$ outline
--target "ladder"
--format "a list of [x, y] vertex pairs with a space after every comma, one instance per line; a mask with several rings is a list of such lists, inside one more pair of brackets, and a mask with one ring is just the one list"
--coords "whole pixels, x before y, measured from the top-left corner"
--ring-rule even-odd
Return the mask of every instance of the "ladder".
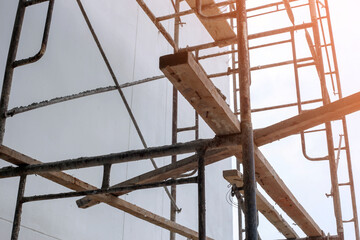
[[[329, 8], [327, 0], [308, 0], [307, 3], [283, 0], [284, 1], [262, 6], [251, 9], [247, 9], [248, 14], [260, 9], [264, 9], [275, 6], [276, 10], [263, 11], [262, 13], [248, 16], [250, 18], [281, 11], [286, 11], [290, 20], [294, 25], [294, 16], [292, 12], [292, 8], [309, 7], [313, 25], [301, 28], [305, 30], [305, 36], [311, 54], [311, 58], [306, 58], [298, 59], [296, 55], [296, 46], [294, 32], [299, 30], [294, 28], [290, 28], [286, 31], [290, 35], [288, 39], [249, 47], [250, 50], [291, 43], [291, 49], [293, 57], [292, 61], [288, 61], [260, 66], [251, 68], [253, 71], [267, 68], [271, 68], [291, 64], [293, 64], [296, 90], [297, 102], [258, 109], [252, 109], [252, 112], [264, 111], [289, 107], [297, 106], [299, 115], [303, 110], [303, 108], [306, 104], [317, 103], [329, 104], [331, 100], [338, 100], [343, 98], [342, 94], [339, 71], [338, 67], [330, 16]], [[337, 222], [337, 229], [339, 237], [343, 237], [343, 223], [353, 223], [356, 240], [360, 240], [358, 219], [352, 168], [348, 131], [346, 119], [347, 118], [343, 117], [335, 122], [340, 126], [338, 131], [333, 130], [330, 123], [326, 123], [324, 128], [312, 130], [304, 131], [300, 133], [302, 151], [305, 158], [312, 161], [329, 161], [331, 170], [332, 186], [331, 192], [325, 196], [333, 197], [334, 201], [334, 209]], [[305, 101], [301, 101], [299, 69], [308, 67], [316, 67], [320, 81], [321, 87], [321, 98]], [[326, 134], [326, 145], [328, 152], [328, 156], [311, 156], [307, 153], [306, 144], [306, 135], [319, 133]], [[349, 189], [352, 206], [352, 215], [349, 220], [343, 220], [342, 215], [340, 197], [345, 197], [340, 195], [339, 187], [343, 187]], [[239, 88], [236, 84], [236, 75], [233, 73], [233, 97], [234, 113], [240, 115], [239, 104]], [[338, 184], [338, 176], [337, 171], [341, 165], [342, 171], [347, 172], [347, 181]], [[231, 49], [232, 55], [232, 64], [231, 68], [235, 69], [237, 64], [235, 55], [236, 45], [232, 45]], [[346, 164], [340, 164], [342, 159], [340, 157], [343, 151], [345, 154], [345, 160]], [[313, 30], [314, 43], [307, 29]], [[338, 145], [334, 146], [335, 136], [339, 136]], [[331, 86], [331, 92], [327, 86]], [[236, 27], [233, 23], [231, 27]]]

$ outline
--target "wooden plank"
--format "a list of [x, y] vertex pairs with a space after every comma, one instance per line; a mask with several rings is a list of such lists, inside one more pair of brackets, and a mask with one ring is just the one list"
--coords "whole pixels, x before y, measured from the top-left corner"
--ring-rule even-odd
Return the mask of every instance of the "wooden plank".
[[[286, 185], [281, 179], [265, 157], [261, 152], [255, 144], [254, 148], [255, 162], [255, 176], [257, 181], [267, 193], [282, 209], [302, 230], [307, 236], [321, 236], [322, 231], [312, 218], [297, 200], [290, 190]], [[242, 156], [241, 151], [235, 151], [235, 156], [242, 162]]]
[[[323, 107], [306, 112], [277, 124], [261, 129], [255, 130], [255, 140], [258, 145], [262, 145], [275, 140], [297, 133], [299, 130], [305, 128], [301, 125], [303, 121], [308, 121], [311, 123], [306, 125], [307, 128], [315, 126], [326, 120], [332, 120], [349, 113], [358, 110], [360, 107], [360, 94], [355, 94], [340, 101], [343, 103], [335, 102], [325, 107], [333, 110], [324, 113]], [[151, 171], [113, 186], [121, 186], [127, 183], [143, 183], [162, 180], [179, 175], [187, 171], [190, 171], [196, 168], [196, 158], [193, 156], [180, 161], [174, 165], [168, 165], [160, 169]], [[236, 146], [231, 150], [230, 148], [219, 151], [212, 151], [207, 153], [207, 164], [215, 162], [231, 156], [235, 153], [241, 158], [241, 152], [240, 150], [241, 146]], [[78, 201], [79, 207], [84, 208], [92, 206], [98, 203], [90, 197], [86, 197]], [[262, 177], [266, 177], [270, 175], [266, 173], [266, 167], [262, 167], [261, 173], [257, 174], [258, 182], [263, 182]], [[258, 149], [257, 150], [259, 155], [262, 160], [263, 156]], [[313, 119], [314, 117], [320, 117], [315, 122]], [[301, 121], [293, 120], [301, 117]], [[263, 164], [257, 164], [258, 168]], [[257, 159], [260, 163], [263, 161]], [[328, 113], [332, 115], [328, 117]], [[270, 164], [267, 168], [271, 168]], [[342, 110], [346, 108], [349, 110]], [[305, 113], [307, 116], [303, 117]], [[262, 186], [266, 189], [266, 186]]]
[[[160, 68], [165, 75], [182, 94], [217, 135], [240, 133], [240, 123], [225, 101], [217, 91], [213, 83], [212, 83], [203, 69], [194, 59], [191, 53], [178, 53], [160, 57]], [[309, 236], [319, 236], [322, 234], [321, 230], [309, 215], [299, 203], [262, 154], [259, 149], [255, 148], [255, 162], [257, 182], [262, 186], [276, 202], [283, 201], [281, 205], [286, 213], [293, 218], [294, 222], [298, 224], [301, 229]], [[233, 152], [238, 159], [242, 158], [241, 148], [235, 147], [228, 150]], [[282, 193], [281, 198], [273, 193]], [[275, 180], [270, 181], [271, 177]], [[264, 179], [269, 181], [263, 181]]]
[[[270, 197], [286, 212], [289, 217], [293, 219], [296, 224], [302, 229], [307, 236], [321, 236], [322, 232], [319, 227], [307, 212], [297, 200], [295, 197], [275, 171], [265, 157], [256, 146], [254, 149], [255, 156], [256, 174], [257, 181], [263, 188]], [[277, 187], [271, 187], [273, 186], [279, 186]]]
[[261, 146], [283, 138], [291, 135], [299, 133], [301, 131], [314, 127], [323, 123], [331, 121], [340, 119], [346, 115], [360, 110], [360, 92], [358, 92], [349, 96], [333, 102], [327, 105], [310, 110], [305, 111], [298, 115], [277, 123], [262, 129], [258, 129], [254, 131], [254, 136], [255, 142], [257, 146]]
[[[299, 237], [295, 231], [292, 228], [286, 221], [275, 209], [257, 189], [256, 194], [257, 208], [278, 230], [281, 233], [288, 239], [298, 238]], [[235, 184], [238, 188], [243, 187], [243, 181], [242, 174], [237, 170], [227, 170], [223, 172], [223, 176], [230, 184], [234, 185]], [[243, 194], [243, 190], [239, 191]]]
[[[214, 19], [210, 20], [201, 18], [199, 16], [199, 19], [211, 36], [215, 41], [230, 39], [236, 37], [236, 35], [234, 31], [226, 19]], [[206, 16], [210, 16], [217, 15], [223, 12], [217, 7], [213, 7], [211, 8], [205, 9], [201, 12]], [[194, 9], [196, 8], [196, 0], [186, 0], [186, 1], [191, 8]], [[215, 0], [202, 0], [202, 6], [215, 4]], [[219, 47], [225, 46], [220, 44]]]
[[[97, 200], [106, 203], [113, 207], [121, 210], [139, 218], [146, 221], [166, 229], [170, 231], [175, 232], [181, 235], [191, 239], [198, 239], [198, 233], [190, 229], [151, 212], [128, 202], [124, 200], [108, 194], [106, 195], [97, 195], [92, 197]], [[68, 188], [76, 191], [93, 190], [98, 188], [89, 184], [67, 174], [62, 172], [50, 172], [48, 173], [43, 173], [39, 175], [50, 180]], [[20, 165], [25, 165], [38, 164], [43, 163], [18, 152], [5, 146], [1, 145], [0, 148], [0, 158], [4, 160], [13, 164]], [[206, 239], [211, 240], [211, 237]]]
[[224, 100], [218, 90], [207, 76], [204, 70], [195, 60], [194, 56], [189, 52], [183, 52], [164, 56], [160, 58], [160, 68], [166, 76], [181, 93], [197, 111], [208, 125], [219, 135], [223, 135], [240, 132], [240, 125], [238, 120]]
[[[306, 112], [300, 115], [263, 129], [257, 130], [255, 133], [256, 140], [261, 145], [295, 133], [301, 129], [305, 129], [316, 125], [322, 123], [324, 119], [331, 120], [336, 119], [348, 113], [358, 110], [360, 106], [360, 94], [353, 95], [331, 104], [313, 111]], [[239, 121], [233, 119], [229, 114], [229, 110], [224, 100], [221, 100], [221, 95], [211, 87], [211, 81], [210, 83], [205, 79], [199, 87], [203, 88], [205, 84], [207, 88], [205, 92], [199, 91], [204, 98], [210, 98], [214, 95], [216, 99], [211, 99], [211, 105], [208, 109], [215, 109], [215, 114], [204, 114], [205, 118], [213, 117], [217, 118], [214, 124], [212, 119], [208, 119], [214, 131], [220, 135], [229, 133], [238, 132]], [[256, 150], [256, 169], [258, 182], [263, 183], [268, 182], [262, 187], [274, 198], [279, 197], [277, 190], [280, 190], [284, 193], [282, 199], [286, 199], [286, 204], [283, 204], [285, 212], [290, 216], [293, 211], [294, 206], [292, 203], [296, 200], [282, 181], [278, 181], [278, 177], [265, 158], [257, 148]], [[143, 175], [151, 179], [165, 179], [171, 176], [172, 174], [177, 175], [195, 168], [194, 157], [188, 162], [182, 162], [183, 166], [167, 166], [159, 171], [153, 171]], [[75, 190], [91, 189], [89, 184], [86, 188], [80, 188], [76, 185], [71, 184], [73, 180], [67, 179], [65, 180], [61, 177], [56, 177], [57, 173], [42, 174], [51, 180]], [[209, 164], [230, 156], [235, 152], [238, 157], [242, 157], [240, 148], [235, 147], [235, 150], [225, 150], [211, 154], [212, 158], [207, 163]], [[305, 228], [314, 228], [311, 230], [302, 229], [310, 234], [319, 233], [319, 229], [312, 220], [302, 208], [300, 204], [295, 204], [300, 211], [300, 215], [294, 214], [294, 220], [296, 223], [298, 218], [305, 214], [305, 219], [310, 220], [312, 226]], [[201, 108], [208, 102], [196, 101], [197, 91], [191, 93], [191, 87], [184, 88], [185, 93], [189, 92], [188, 97], [195, 97], [194, 107]], [[17, 158], [10, 158], [2, 153], [1, 157], [15, 164], [22, 165], [24, 162], [16, 160], [26, 158], [20, 154]], [[177, 79], [173, 72], [169, 72], [172, 78]], [[32, 162], [28, 158], [29, 164], [40, 163], [39, 161]], [[201, 73], [202, 68], [196, 67], [196, 71]], [[137, 180], [133, 179], [132, 181], [141, 182], [141, 176]], [[274, 182], [265, 179], [266, 178], [277, 180]], [[225, 129], [223, 128], [228, 122], [229, 124]], [[191, 57], [192, 64], [196, 64]], [[184, 59], [189, 59], [188, 54]], [[142, 182], [147, 182], [144, 177]], [[217, 109], [217, 107], [225, 109]], [[290, 193], [291, 197], [287, 197]], [[188, 84], [195, 84], [190, 82]]]

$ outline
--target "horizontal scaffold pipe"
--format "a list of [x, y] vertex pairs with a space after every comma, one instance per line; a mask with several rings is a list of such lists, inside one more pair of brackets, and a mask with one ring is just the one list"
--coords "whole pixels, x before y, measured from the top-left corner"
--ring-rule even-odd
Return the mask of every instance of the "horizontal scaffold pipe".
[[169, 156], [179, 154], [184, 154], [194, 152], [201, 148], [214, 149], [229, 146], [240, 145], [240, 134], [233, 134], [231, 135], [218, 136], [212, 139], [202, 139], [189, 142], [157, 147], [152, 147], [139, 150], [134, 150], [118, 153], [114, 153], [105, 155], [89, 157], [84, 157], [47, 163], [26, 166], [18, 167], [5, 167], [0, 169], [0, 178], [15, 177], [15, 176], [52, 172], [83, 168], [99, 166], [106, 164], [111, 164], [128, 162], [153, 158]]
[[[313, 25], [313, 23], [305, 23], [301, 24], [288, 27], [283, 28], [267, 31], [253, 34], [249, 34], [248, 39], [250, 40], [265, 37], [271, 36], [288, 32], [293, 31], [301, 30], [302, 29], [311, 28]], [[227, 39], [203, 44], [184, 48], [179, 49], [179, 51], [196, 51], [210, 48], [220, 46], [224, 47], [225, 46], [229, 45], [234, 44], [238, 41], [236, 37], [235, 38]]]
[[[218, 136], [212, 139], [204, 139], [183, 143], [143, 149], [92, 157], [83, 157], [75, 159], [18, 167], [5, 167], [0, 169], [0, 178], [19, 176], [25, 174], [32, 174], [59, 171], [96, 166], [100, 166], [105, 164], [109, 164], [134, 161], [152, 158], [163, 157], [178, 154], [182, 154], [194, 152], [200, 148], [207, 147], [209, 150], [219, 148], [240, 145], [241, 136], [240, 132], [235, 134]], [[334, 102], [318, 108], [306, 111], [298, 115], [264, 128], [255, 130], [254, 133], [254, 141], [257, 146], [261, 146], [297, 133], [304, 130], [314, 127], [328, 121], [336, 120], [346, 115], [360, 110], [360, 92], [354, 94]]]
[[52, 194], [31, 196], [27, 197], [23, 197], [22, 202], [27, 202], [47, 200], [58, 199], [69, 198], [73, 197], [86, 196], [104, 194], [115, 193], [125, 191], [131, 191], [145, 189], [160, 187], [166, 186], [186, 184], [193, 183], [198, 183], [198, 177], [190, 177], [192, 178], [172, 179], [164, 181], [145, 184], [137, 184], [125, 186], [102, 189], [89, 190], [83, 191], [71, 192]]
[[[36, 102], [31, 104], [27, 106], [24, 106], [16, 107], [12, 109], [7, 111], [6, 116], [7, 117], [11, 117], [17, 114], [37, 109], [43, 107], [72, 100], [84, 97], [107, 92], [116, 90], [119, 89], [115, 86], [108, 86], [106, 87], [102, 87], [90, 90], [88, 90], [78, 93], [61, 97], [54, 98], [49, 100], [45, 100], [40, 102]], [[159, 75], [161, 76], [156, 76], [132, 82], [130, 82], [119, 85], [120, 88], [124, 88], [133, 86], [164, 78], [166, 77], [163, 75]]]
[[[163, 228], [181, 235], [189, 239], [198, 240], [198, 233], [195, 231], [172, 221], [133, 204], [122, 199], [116, 197], [111, 194], [105, 195], [93, 195], [92, 198], [100, 202], [104, 202], [106, 204], [124, 212], [162, 228]], [[70, 175], [62, 172], [52, 172], [48, 173], [39, 174], [39, 175], [53, 182], [75, 191], [94, 190], [98, 188], [94, 186]], [[3, 145], [0, 145], [0, 154], [1, 158], [8, 162], [19, 166], [26, 165], [41, 164], [42, 162], [20, 153]], [[159, 181], [162, 179], [152, 179], [152, 182]], [[133, 182], [129, 183], [126, 185], [136, 184]], [[212, 240], [211, 238], [207, 237], [207, 240]]]

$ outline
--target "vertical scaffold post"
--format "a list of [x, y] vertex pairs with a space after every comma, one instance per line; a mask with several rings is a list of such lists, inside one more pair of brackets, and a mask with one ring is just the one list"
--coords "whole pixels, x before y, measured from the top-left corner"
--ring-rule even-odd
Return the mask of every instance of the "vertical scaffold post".
[[245, 216], [245, 231], [247, 240], [258, 240], [257, 225], [256, 191], [254, 154], [253, 133], [251, 117], [250, 92], [250, 82], [251, 84], [250, 73], [249, 51], [248, 42], [248, 34], [247, 21], [246, 4], [246, 0], [237, 0], [236, 3], [237, 14], [238, 62], [239, 76], [240, 98], [241, 134], [242, 132], [242, 153], [244, 177]]
[[12, 233], [11, 236], [11, 240], [17, 240], [19, 235], [21, 221], [22, 207], [23, 203], [22, 201], [24, 194], [26, 182], [26, 175], [21, 175], [20, 178], [18, 192], [16, 205], [13, 223]]
[[110, 178], [111, 166], [113, 165], [109, 164], [104, 164], [103, 169], [103, 174], [102, 187], [100, 188], [105, 189], [109, 188], [110, 184]]
[[[176, 144], [177, 142], [177, 130], [178, 126], [177, 122], [178, 116], [178, 92], [174, 85], [173, 88], [172, 109], [172, 144]], [[174, 41], [176, 46], [174, 49], [174, 53], [176, 53], [178, 48], [179, 41], [180, 23], [180, 18], [176, 16], [174, 23]], [[174, 222], [176, 222], [176, 217], [177, 209], [175, 204], [171, 203], [170, 206], [170, 220]], [[175, 203], [176, 203], [177, 192], [176, 185], [172, 185], [174, 186], [171, 186], [171, 195]], [[175, 0], [175, 13], [179, 12], [180, 8], [180, 0]], [[170, 231], [170, 240], [175, 240], [176, 238], [175, 232]], [[171, 156], [171, 161], [173, 164], [177, 162], [177, 158], [176, 154]]]
[[9, 99], [11, 88], [13, 76], [14, 69], [13, 64], [15, 62], [18, 48], [21, 31], [24, 18], [25, 10], [25, 4], [26, 0], [19, 0], [16, 16], [15, 20], [11, 39], [9, 49], [5, 70], [4, 76], [1, 96], [0, 103], [0, 143], [2, 145], [5, 131], [6, 114], [8, 107]]
[[[345, 115], [342, 119], [342, 122], [344, 135], [346, 150], [347, 161], [351, 195], [353, 212], [354, 225], [355, 229], [355, 234], [356, 240], [360, 240], [359, 226], [356, 201], [356, 196], [355, 192], [353, 176], [352, 163], [350, 152], [350, 148], [348, 134], [347, 123]], [[338, 65], [334, 38], [332, 30], [332, 26], [329, 7], [328, 0], [325, 0], [325, 6], [329, 32], [332, 54], [334, 61], [334, 65], [336, 76], [339, 99], [343, 98], [342, 93], [342, 89], [341, 89], [339, 69]]]
[[204, 158], [206, 150], [204, 147], [203, 149], [201, 149], [197, 150], [198, 162], [198, 228], [199, 240], [205, 240], [206, 238], [206, 218], [205, 187], [205, 162]]
[[[178, 105], [178, 94], [177, 90], [174, 86], [173, 89], [173, 100], [172, 125], [172, 144], [176, 144], [177, 142], [177, 131]], [[176, 210], [177, 210], [175, 205], [171, 203], [170, 206], [170, 220], [174, 222], [176, 221]], [[172, 185], [174, 186], [171, 186], [171, 195], [174, 201], [176, 202], [176, 198], [177, 192], [176, 185]], [[177, 160], [177, 156], [172, 154], [171, 159], [171, 164], [175, 164]], [[175, 232], [170, 231], [170, 240], [175, 240]]]
[[[233, 96], [234, 112], [238, 112], [238, 96], [237, 77], [238, 74], [235, 70], [232, 74], [233, 86]], [[237, 211], [238, 209], [238, 228], [239, 240], [243, 240], [242, 213], [242, 209], [240, 206], [240, 202]], [[232, 69], [236, 69], [236, 65], [235, 62], [236, 56], [235, 43], [231, 45], [231, 49]], [[232, 18], [230, 22], [232, 29], [236, 28], [235, 27], [235, 23], [236, 19]], [[240, 162], [238, 158], [236, 158], [236, 164], [237, 170], [241, 171], [240, 170]], [[232, 11], [235, 11], [235, 6], [232, 4], [230, 7]], [[238, 198], [238, 202], [240, 201]]]
[[[325, 124], [328, 149], [328, 153], [330, 170], [332, 190], [332, 194], [334, 206], [334, 211], [336, 220], [338, 237], [343, 240], [343, 228], [341, 207], [340, 198], [339, 188], [338, 183], [337, 170], [335, 161], [335, 157], [333, 140], [331, 122], [326, 122]], [[309, 0], [309, 6], [311, 18], [313, 25], [313, 30], [315, 47], [316, 57], [315, 61], [319, 70], [319, 74], [321, 87], [322, 96], [324, 105], [329, 104], [330, 101], [326, 85], [324, 70], [322, 55], [321, 47], [321, 43], [317, 20], [316, 5], [315, 0]]]

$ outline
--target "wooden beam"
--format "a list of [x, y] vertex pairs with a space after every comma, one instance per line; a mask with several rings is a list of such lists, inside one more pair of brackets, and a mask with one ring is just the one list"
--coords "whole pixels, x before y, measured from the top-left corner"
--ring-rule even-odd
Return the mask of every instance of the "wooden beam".
[[240, 132], [240, 125], [238, 120], [226, 103], [218, 90], [207, 76], [203, 68], [196, 61], [191, 52], [181, 52], [175, 54], [167, 55], [160, 58], [160, 68], [165, 75], [189, 102], [197, 111], [208, 125], [219, 135], [223, 135]]
[[[341, 99], [340, 103], [337, 101], [326, 106], [305, 112], [297, 116], [288, 119], [280, 123], [269, 126], [262, 129], [255, 130], [255, 141], [258, 146], [298, 133], [299, 129], [303, 129], [305, 128], [301, 125], [303, 121], [310, 122], [305, 126], [308, 128], [313, 127], [326, 121], [336, 119], [344, 115], [360, 109], [360, 93]], [[174, 165], [168, 165], [160, 169], [151, 171], [113, 186], [122, 186], [128, 183], [143, 183], [162, 180], [179, 175], [185, 172], [190, 171], [196, 168], [196, 164], [194, 165], [196, 158], [193, 156], [180, 161]], [[214, 150], [207, 153], [206, 160], [207, 158], [207, 165], [231, 156], [237, 152], [237, 155], [241, 157], [241, 152], [240, 150], [241, 146], [236, 146], [236, 147], [220, 150]], [[79, 207], [84, 208], [90, 207], [98, 203], [90, 197], [86, 197], [77, 201]], [[267, 171], [265, 166], [261, 174], [257, 174], [258, 181], [262, 182], [261, 176], [268, 176], [263, 172]], [[326, 113], [324, 114], [324, 108], [330, 109], [330, 116]], [[263, 155], [257, 150], [261, 159], [263, 158]], [[297, 121], [298, 117], [302, 119], [302, 121]], [[313, 120], [314, 116], [318, 119]]]
[[292, 135], [297, 134], [301, 131], [308, 129], [327, 122], [340, 119], [346, 115], [360, 110], [360, 92], [358, 92], [349, 96], [336, 101], [321, 107], [315, 109], [304, 111], [300, 114], [262, 129], [258, 129], [254, 131], [254, 136], [255, 142], [257, 146], [261, 146], [286, 137]]
[[[151, 212], [128, 202], [122, 199], [116, 197], [109, 194], [110, 195], [97, 195], [92, 197], [97, 200], [106, 203], [113, 207], [121, 210], [139, 218], [146, 221], [166, 229], [170, 231], [175, 232], [181, 235], [191, 239], [198, 239], [198, 233], [190, 229]], [[59, 184], [73, 190], [77, 191], [92, 190], [97, 189], [96, 187], [89, 184], [67, 174], [62, 172], [50, 172], [48, 173], [44, 173], [38, 174], [41, 176]], [[19, 166], [35, 164], [43, 163], [18, 152], [5, 146], [0, 145], [0, 158], [6, 161]], [[211, 240], [211, 237], [206, 239]]]
[[[292, 228], [286, 221], [275, 209], [265, 198], [257, 189], [256, 192], [256, 198], [258, 211], [260, 211], [278, 230], [281, 233], [288, 239], [298, 238], [299, 237], [295, 231]], [[243, 181], [242, 174], [237, 170], [227, 170], [223, 172], [223, 176], [230, 184], [235, 185], [239, 188], [243, 187]], [[243, 190], [239, 191], [243, 194]]]
[[[296, 133], [302, 129], [313, 127], [326, 121], [337, 119], [342, 116], [360, 109], [360, 92], [325, 106], [312, 110], [307, 111], [299, 115], [281, 122], [262, 129], [255, 130], [255, 136], [262, 136], [255, 139], [256, 143], [259, 138], [259, 145], [261, 145]], [[265, 190], [283, 209], [289, 216], [293, 216], [294, 221], [300, 226], [303, 225], [301, 229], [310, 236], [315, 236], [321, 231], [283, 182], [258, 148], [255, 148], [255, 159], [256, 163], [257, 180]], [[151, 171], [114, 186], [120, 186], [126, 183], [145, 183], [149, 180], [163, 180], [173, 176], [177, 176], [182, 173], [196, 168], [196, 158], [193, 156], [180, 161], [174, 165], [168, 165], [157, 170]], [[207, 165], [230, 156], [234, 153], [241, 159], [241, 148], [235, 147], [231, 149], [209, 152], [207, 156]], [[88, 205], [83, 205], [86, 207], [94, 205], [94, 201]], [[311, 223], [314, 227], [309, 227], [307, 223]], [[306, 122], [306, 128], [301, 124]]]
[[[258, 182], [263, 188], [266, 192], [284, 211], [289, 217], [293, 219], [296, 224], [302, 229], [307, 236], [321, 236], [322, 232], [319, 227], [307, 212], [297, 200], [296, 198], [288, 188], [270, 164], [265, 157], [256, 146], [254, 150], [255, 152], [256, 176]], [[278, 186], [276, 187], [270, 187], [272, 186]]]
[[[164, 74], [182, 94], [201, 116], [209, 126], [217, 135], [240, 133], [240, 123], [219, 93], [203, 69], [194, 59], [191, 53], [183, 52], [160, 57], [160, 68]], [[268, 192], [269, 196], [273, 198], [275, 202], [283, 201], [283, 209], [299, 226], [308, 236], [321, 236], [322, 232], [318, 226], [304, 209], [298, 202], [284, 183], [279, 177], [257, 147], [255, 147], [255, 159], [256, 175], [258, 183]], [[238, 159], [242, 159], [242, 153], [239, 147], [228, 148], [230, 152], [233, 152]], [[281, 198], [271, 193], [282, 193]], [[274, 134], [272, 131], [269, 135]], [[269, 180], [273, 177], [273, 181]]]
[[[255, 176], [257, 181], [267, 193], [282, 209], [302, 230], [307, 236], [322, 236], [322, 231], [312, 218], [297, 200], [290, 190], [286, 185], [281, 179], [273, 168], [259, 149], [256, 145], [254, 148], [255, 160]], [[240, 161], [242, 160], [241, 151], [236, 151], [235, 155]]]
[[[231, 27], [227, 19], [204, 19], [200, 17], [199, 19], [211, 36], [215, 41], [230, 39], [236, 37], [235, 33]], [[221, 10], [217, 7], [211, 7], [213, 8], [208, 8], [203, 10], [202, 13], [207, 16], [211, 16], [221, 14]], [[202, 0], [202, 6], [210, 5], [214, 5], [216, 1], [212, 0]], [[196, 8], [196, 0], [186, 0], [186, 1], [191, 8], [194, 9]], [[226, 46], [221, 44], [220, 44], [219, 47]]]
[[[189, 81], [183, 81], [177, 77], [176, 72], [170, 70], [175, 66], [178, 59], [169, 57], [167, 66], [161, 65], [162, 69], [167, 72], [168, 76], [173, 82], [191, 102], [196, 110], [201, 112], [201, 108], [210, 109], [215, 109], [213, 114], [202, 110], [202, 115], [217, 134], [221, 135], [239, 131], [239, 124], [238, 120], [233, 118], [233, 114], [219, 93], [205, 74], [200, 74], [203, 70], [194, 60], [189, 54], [182, 54], [182, 64], [186, 64], [189, 59], [193, 66], [191, 75], [184, 74], [182, 77], [197, 77], [196, 72], [202, 76], [201, 83], [197, 84], [195, 80]], [[258, 145], [262, 145], [296, 133], [301, 130], [318, 125], [327, 120], [332, 120], [359, 109], [360, 107], [360, 94], [354, 94], [354, 95], [320, 108], [306, 112], [277, 124], [261, 129], [255, 131], [255, 140]], [[278, 202], [286, 200], [286, 203], [282, 204], [284, 210], [289, 216], [293, 216], [294, 221], [303, 226], [303, 231], [310, 236], [315, 236], [321, 233], [321, 231], [291, 193], [262, 154], [256, 147], [256, 162], [257, 180], [274, 200]], [[130, 183], [145, 183], [157, 180], [162, 180], [173, 177], [196, 168], [196, 159], [194, 156], [185, 159], [178, 162], [144, 174], [114, 186], [119, 186]], [[241, 160], [241, 148], [238, 146], [231, 148], [209, 152], [206, 158], [206, 164], [212, 163], [236, 154]], [[79, 206], [85, 208], [94, 205], [100, 201], [93, 198], [87, 197], [78, 202]], [[308, 226], [300, 223], [305, 220], [313, 226]], [[183, 67], [176, 70], [177, 71], [187, 69]], [[201, 101], [200, 97], [208, 100], [206, 101]], [[191, 84], [186, 87], [181, 85]], [[280, 191], [281, 195], [277, 195]], [[302, 124], [306, 122], [305, 126]]]

